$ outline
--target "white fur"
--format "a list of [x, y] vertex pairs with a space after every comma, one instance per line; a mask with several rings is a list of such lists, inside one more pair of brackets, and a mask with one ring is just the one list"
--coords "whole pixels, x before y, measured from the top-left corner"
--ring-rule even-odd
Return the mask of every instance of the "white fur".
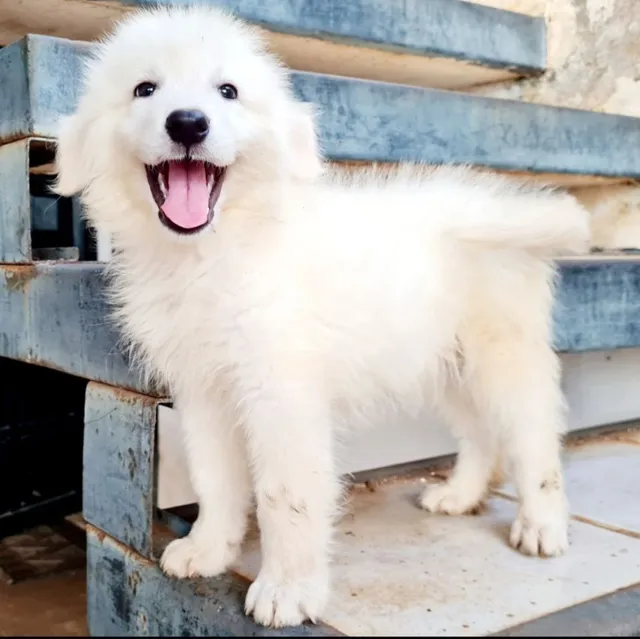
[[[163, 570], [178, 577], [219, 574], [236, 558], [245, 530], [247, 512], [255, 495], [262, 540], [263, 566], [247, 597], [246, 608], [261, 625], [285, 626], [320, 617], [329, 591], [328, 567], [333, 517], [337, 511], [340, 484], [334, 469], [334, 435], [341, 428], [366, 426], [380, 406], [392, 402], [416, 413], [426, 402], [438, 404], [461, 441], [457, 468], [447, 484], [427, 489], [421, 504], [431, 512], [463, 513], [475, 507], [485, 495], [491, 474], [503, 454], [513, 472], [521, 504], [510, 542], [527, 554], [559, 555], [567, 548], [567, 517], [558, 446], [565, 419], [557, 359], [550, 346], [554, 253], [584, 250], [588, 237], [588, 214], [569, 196], [462, 169], [405, 167], [397, 171], [322, 172], [310, 110], [293, 99], [284, 69], [265, 52], [252, 30], [228, 16], [205, 8], [136, 14], [103, 43], [88, 68], [85, 91], [76, 112], [61, 124], [58, 153], [60, 194], [81, 191], [91, 222], [113, 238], [112, 289], [119, 322], [147, 371], [168, 383], [181, 412], [193, 483], [199, 498], [200, 516], [188, 538], [172, 542], [162, 560]], [[212, 133], [198, 157], [229, 166], [211, 229], [189, 239], [174, 236], [159, 223], [142, 165], [179, 156], [162, 127], [170, 109], [200, 108], [210, 117]], [[143, 100], [131, 97], [135, 84], [148, 80], [160, 83], [158, 93]], [[240, 92], [237, 102], [223, 101], [215, 89], [221, 82], [233, 82]]]

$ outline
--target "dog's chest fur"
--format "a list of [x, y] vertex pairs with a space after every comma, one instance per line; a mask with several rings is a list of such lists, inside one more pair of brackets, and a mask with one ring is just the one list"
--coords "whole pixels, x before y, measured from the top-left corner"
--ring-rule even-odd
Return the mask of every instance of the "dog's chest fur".
[[[339, 400], [360, 414], [368, 413], [381, 398], [393, 396], [412, 410], [423, 403], [425, 389], [432, 386], [444, 360], [450, 358], [455, 338], [449, 325], [435, 321], [445, 302], [442, 283], [418, 282], [405, 291], [380, 278], [367, 277], [354, 266], [329, 273], [304, 259], [280, 260], [281, 252], [263, 252], [258, 259], [252, 249], [250, 260], [245, 254], [222, 254], [204, 259], [193, 252], [174, 254], [132, 252], [117, 267], [113, 287], [124, 332], [137, 347], [146, 368], [154, 370], [171, 389], [200, 389], [241, 384], [256, 387], [275, 374], [279, 367], [295, 370], [294, 377], [324, 388], [329, 400]], [[426, 288], [432, 291], [421, 302], [415, 295]]]
[[241, 340], [246, 339], [246, 327], [253, 314], [250, 309], [259, 305], [259, 292], [251, 290], [249, 279], [232, 273], [223, 262], [204, 262], [193, 257], [180, 260], [167, 256], [165, 260], [145, 260], [144, 254], [129, 258], [116, 268], [117, 273], [112, 285], [120, 322], [147, 369], [151, 368], [172, 386], [189, 382], [201, 385], [215, 382], [216, 374], [235, 364], [244, 351]]

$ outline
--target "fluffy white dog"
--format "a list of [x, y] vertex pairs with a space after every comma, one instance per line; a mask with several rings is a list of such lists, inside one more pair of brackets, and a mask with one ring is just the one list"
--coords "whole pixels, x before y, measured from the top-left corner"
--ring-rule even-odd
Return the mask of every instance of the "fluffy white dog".
[[461, 441], [457, 469], [447, 483], [427, 488], [420, 503], [427, 511], [457, 514], [472, 510], [483, 498], [499, 457], [508, 461], [521, 500], [510, 543], [530, 555], [560, 555], [567, 547], [568, 518], [559, 455], [564, 416], [558, 361], [550, 345], [555, 252], [583, 251], [588, 241], [588, 214], [570, 196], [460, 169], [402, 168], [390, 175], [370, 170], [342, 174], [325, 170], [318, 151], [310, 107], [293, 99], [286, 70], [266, 51], [253, 29], [231, 17], [210, 9], [196, 8], [134, 14], [95, 49], [77, 111], [62, 122], [58, 145], [59, 194], [81, 193], [91, 223], [113, 237], [112, 288], [119, 322], [147, 368], [168, 383], [181, 414], [193, 483], [201, 510], [189, 537], [172, 542], [161, 559], [164, 572], [181, 577], [219, 575], [236, 559], [244, 536], [248, 511], [255, 496], [264, 562], [246, 598], [246, 610], [261, 624], [280, 627], [320, 617], [328, 595], [332, 522], [339, 505], [340, 483], [334, 468], [335, 430], [366, 425], [386, 401], [416, 412], [427, 402], [438, 406]]

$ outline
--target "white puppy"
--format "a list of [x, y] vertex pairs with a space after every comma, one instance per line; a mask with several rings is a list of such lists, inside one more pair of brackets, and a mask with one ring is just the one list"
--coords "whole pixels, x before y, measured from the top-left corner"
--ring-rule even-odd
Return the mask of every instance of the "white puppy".
[[566, 549], [568, 520], [559, 455], [564, 416], [557, 359], [550, 345], [555, 251], [583, 251], [588, 239], [588, 214], [569, 196], [462, 169], [429, 170], [407, 167], [389, 175], [370, 170], [344, 175], [325, 172], [318, 153], [310, 108], [293, 99], [286, 70], [265, 51], [253, 30], [229, 16], [203, 8], [146, 12], [128, 19], [96, 49], [77, 110], [61, 124], [58, 152], [60, 194], [81, 193], [91, 223], [113, 237], [112, 287], [118, 319], [146, 368], [168, 383], [181, 414], [193, 482], [201, 514], [188, 537], [171, 543], [161, 561], [165, 572], [181, 577], [221, 574], [237, 557], [254, 495], [261, 532], [263, 565], [247, 596], [246, 609], [261, 624], [281, 627], [319, 618], [328, 595], [331, 531], [341, 492], [332, 454], [336, 429], [366, 425], [385, 401], [416, 412], [426, 403], [438, 405], [460, 439], [460, 458], [450, 481], [426, 490], [421, 505], [431, 512], [464, 513], [480, 503], [500, 454], [509, 462], [521, 503], [510, 542], [527, 554], [559, 555]]

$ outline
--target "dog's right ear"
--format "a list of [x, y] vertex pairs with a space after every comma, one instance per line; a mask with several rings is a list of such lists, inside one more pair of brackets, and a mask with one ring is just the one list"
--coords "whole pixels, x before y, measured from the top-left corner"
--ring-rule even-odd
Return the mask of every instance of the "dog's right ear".
[[79, 111], [61, 119], [59, 123], [56, 147], [56, 157], [55, 161], [57, 172], [57, 179], [53, 189], [59, 196], [71, 196], [80, 192], [88, 185], [92, 178], [91, 166], [92, 166], [91, 156], [87, 153], [90, 142], [90, 121]]

